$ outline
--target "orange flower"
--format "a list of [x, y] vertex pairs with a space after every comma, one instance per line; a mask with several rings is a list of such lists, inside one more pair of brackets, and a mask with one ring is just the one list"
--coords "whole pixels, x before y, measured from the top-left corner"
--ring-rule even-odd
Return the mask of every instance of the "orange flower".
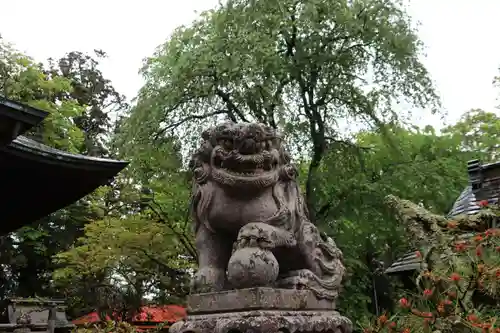
[[450, 280], [454, 281], [455, 282], [461, 281], [460, 280], [461, 278], [459, 274], [457, 273], [452, 273], [450, 277]]
[[479, 242], [483, 240], [483, 239], [482, 235], [479, 234], [475, 236], [474, 239], [476, 242]]
[[409, 328], [405, 328], [402, 332], [403, 333], [411, 333], [410, 329]]
[[388, 319], [386, 315], [384, 314], [380, 316], [379, 316], [378, 320], [381, 326], [382, 326], [386, 323]]
[[455, 229], [457, 226], [457, 222], [455, 221], [450, 221], [447, 223], [447, 227], [450, 229]]

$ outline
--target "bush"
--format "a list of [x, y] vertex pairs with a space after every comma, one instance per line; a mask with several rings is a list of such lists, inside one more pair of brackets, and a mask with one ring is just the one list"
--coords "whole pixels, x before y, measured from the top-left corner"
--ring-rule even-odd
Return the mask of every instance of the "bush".
[[110, 321], [106, 321], [94, 324], [90, 324], [84, 327], [80, 327], [73, 330], [73, 333], [133, 333], [137, 332], [136, 327], [125, 322], [117, 322], [109, 320]]
[[[364, 332], [433, 332], [438, 333], [495, 332], [500, 333], [500, 229], [488, 228], [492, 224], [497, 226], [500, 219], [500, 210], [498, 206], [492, 206], [484, 201], [480, 203], [483, 208], [480, 213], [473, 216], [461, 216], [451, 220], [440, 219], [429, 213], [435, 224], [432, 234], [429, 238], [433, 240], [426, 250], [417, 251], [417, 255], [422, 257], [424, 268], [416, 279], [417, 293], [409, 293], [400, 299], [398, 309], [394, 314], [383, 314]], [[427, 219], [419, 207], [417, 216], [421, 221]], [[411, 212], [406, 202], [405, 213]]]

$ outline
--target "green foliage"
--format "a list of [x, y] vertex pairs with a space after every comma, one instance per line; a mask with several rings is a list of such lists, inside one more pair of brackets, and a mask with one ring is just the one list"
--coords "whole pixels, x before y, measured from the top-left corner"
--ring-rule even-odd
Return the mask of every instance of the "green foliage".
[[232, 0], [214, 10], [206, 12], [190, 26], [178, 28], [146, 63], [142, 72], [147, 81], [140, 93], [136, 107], [132, 110], [127, 129], [129, 144], [136, 145], [153, 140], [172, 130], [183, 138], [184, 149], [197, 142], [200, 129], [223, 119], [238, 121], [259, 121], [280, 129], [288, 136], [293, 152], [308, 159], [309, 167], [305, 190], [310, 213], [315, 214], [313, 177], [322, 160], [328, 142], [341, 138], [338, 122], [348, 119], [359, 123], [363, 121], [380, 126], [386, 121], [403, 116], [394, 111], [393, 103], [406, 99], [415, 106], [432, 107], [439, 103], [426, 70], [419, 60], [421, 44], [402, 5], [395, 1], [365, 0], [266, 1]]
[[61, 77], [51, 78], [45, 74], [41, 65], [34, 62], [34, 60], [16, 50], [9, 44], [0, 39], [0, 93], [4, 96], [9, 98], [49, 112], [49, 115], [43, 123], [43, 142], [52, 146], [73, 152], [78, 152], [78, 147], [83, 141], [83, 132], [71, 122], [74, 117], [80, 116], [84, 111], [84, 106], [70, 98], [59, 98], [59, 96], [71, 93], [72, 89], [70, 81]]
[[[127, 310], [139, 307], [146, 297], [158, 303], [182, 303], [189, 290], [189, 278], [196, 257], [188, 212], [188, 201], [190, 194], [187, 177], [181, 169], [180, 156], [172, 139], [165, 139], [163, 143], [149, 149], [137, 149], [127, 146], [130, 150], [124, 149], [122, 132], [120, 126], [111, 146], [121, 149], [112, 149], [131, 161], [130, 167], [115, 179], [114, 188], [109, 188], [100, 196], [105, 199], [99, 204], [102, 210], [106, 212], [103, 220], [97, 220], [86, 225], [84, 234], [71, 249], [58, 255], [56, 259], [61, 268], [54, 272], [54, 278], [57, 284], [63, 287], [75, 306], [81, 307], [86, 303], [93, 303], [103, 311], [107, 312]], [[96, 287], [102, 295], [107, 295], [98, 299], [81, 289], [90, 287], [94, 291]], [[92, 279], [98, 274], [101, 279]]]
[[[431, 253], [427, 253], [428, 249], [417, 253], [422, 256], [429, 270], [423, 268], [416, 280], [417, 293], [401, 298], [398, 310], [392, 314], [384, 314], [369, 328], [364, 332], [394, 332], [402, 329], [402, 332], [499, 332], [498, 321], [498, 311], [500, 303], [500, 229], [489, 229], [489, 222], [500, 221], [500, 210], [498, 206], [489, 206], [486, 202], [482, 211], [474, 216], [460, 216], [460, 223], [449, 219], [443, 228], [439, 227], [427, 235], [427, 239], [436, 239], [432, 244]], [[436, 219], [433, 215], [420, 209], [417, 211], [408, 209], [400, 212], [409, 221], [419, 224]], [[470, 228], [479, 231], [470, 235]], [[446, 222], [445, 217], [437, 217], [441, 221]]]
[[106, 321], [102, 324], [98, 324], [90, 325], [87, 327], [81, 327], [77, 328], [72, 331], [74, 333], [133, 333], [137, 332], [136, 328], [128, 323], [124, 322]]
[[[370, 260], [376, 258], [390, 264], [409, 247], [401, 225], [385, 207], [384, 200], [388, 193], [408, 198], [442, 214], [447, 213], [455, 200], [467, 183], [466, 162], [472, 158], [488, 159], [487, 153], [463, 151], [461, 137], [450, 131], [445, 135], [437, 135], [430, 125], [424, 129], [393, 126], [387, 128], [385, 133], [369, 131], [362, 131], [357, 134], [353, 143], [333, 147], [336, 151], [326, 155], [318, 174], [319, 183], [317, 187], [319, 208], [317, 218], [319, 225], [328, 233], [332, 235], [343, 252], [349, 275], [344, 287], [340, 304], [342, 311], [360, 323], [370, 317], [373, 305], [365, 306], [372, 302], [374, 269]], [[487, 144], [489, 138], [477, 136], [478, 144]]]
[[492, 162], [500, 160], [500, 117], [498, 113], [488, 112], [478, 109], [474, 109], [464, 113], [459, 122], [444, 129], [443, 132], [446, 135], [450, 135], [461, 141], [461, 149], [464, 151], [482, 153], [484, 156], [484, 162]]

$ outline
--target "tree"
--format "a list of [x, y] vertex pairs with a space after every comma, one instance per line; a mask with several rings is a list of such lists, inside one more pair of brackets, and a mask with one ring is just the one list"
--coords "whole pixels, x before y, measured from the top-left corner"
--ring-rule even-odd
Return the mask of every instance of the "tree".
[[136, 108], [131, 111], [128, 130], [130, 145], [146, 142], [150, 145], [167, 132], [174, 131], [186, 139], [182, 142], [193, 143], [201, 128], [222, 119], [263, 122], [281, 130], [287, 135], [295, 152], [307, 158], [309, 164], [306, 185], [306, 197], [313, 221], [316, 209], [314, 177], [329, 146], [343, 143], [338, 122], [347, 119], [380, 127], [383, 122], [401, 117], [393, 107], [395, 101], [407, 100], [414, 105], [425, 107], [438, 105], [438, 100], [426, 70], [419, 60], [421, 44], [402, 5], [395, 1], [365, 0], [349, 1], [345, 0], [333, 1], [322, 0], [298, 1], [232, 0], [214, 10], [206, 12], [190, 26], [177, 29], [171, 37], [146, 63], [142, 72], [147, 82], [140, 93]]
[[83, 140], [83, 132], [71, 122], [73, 117], [80, 116], [84, 110], [83, 106], [73, 99], [59, 97], [70, 93], [72, 89], [70, 81], [61, 77], [52, 78], [46, 75], [41, 64], [37, 64], [34, 60], [18, 51], [11, 44], [4, 42], [0, 37], [0, 90], [2, 95], [11, 99], [48, 111], [49, 115], [38, 130], [42, 137], [43, 142], [52, 146], [73, 152], [78, 152], [78, 147]]
[[[190, 220], [188, 214], [189, 180], [185, 172], [181, 170], [181, 158], [174, 142], [166, 138], [162, 144], [158, 144], [153, 151], [142, 152], [136, 151], [129, 168], [118, 177], [114, 188], [109, 188], [101, 207], [105, 211], [104, 218], [92, 222], [86, 225], [84, 234], [73, 247], [58, 255], [56, 260], [60, 268], [54, 272], [54, 280], [64, 289], [76, 308], [85, 309], [89, 303], [108, 314], [116, 311], [130, 314], [145, 302], [152, 301], [158, 304], [183, 303], [189, 290], [189, 279], [196, 255], [193, 243]], [[122, 134], [119, 129], [112, 147], [121, 147]], [[96, 289], [105, 297], [96, 298]], [[101, 272], [101, 280], [96, 280], [97, 272]], [[121, 150], [121, 154], [127, 153]]]
[[492, 112], [488, 112], [478, 109], [473, 109], [463, 114], [456, 124], [449, 126], [443, 130], [444, 135], [455, 136], [461, 141], [461, 149], [465, 151], [478, 152], [484, 153], [484, 162], [496, 161], [500, 160], [500, 116]]
[[62, 77], [70, 81], [72, 89], [66, 97], [76, 100], [79, 104], [85, 106], [85, 111], [81, 114], [73, 119], [76, 126], [84, 132], [85, 138], [84, 146], [80, 150], [81, 153], [92, 156], [108, 156], [106, 144], [109, 138], [106, 138], [112, 128], [110, 120], [109, 114], [119, 114], [128, 108], [125, 97], [117, 92], [113, 86], [110, 80], [105, 78], [99, 68], [99, 60], [105, 59], [107, 56], [105, 52], [101, 50], [94, 50], [95, 58], [87, 54], [80, 52], [69, 52], [63, 57], [56, 61], [49, 59], [49, 68], [45, 70], [45, 73], [52, 78]]
[[[102, 77], [97, 61], [81, 53], [71, 52], [58, 63], [73, 61], [72, 65], [57, 70], [53, 63], [47, 68], [15, 49], [12, 45], [0, 40], [0, 93], [7, 97], [48, 111], [49, 115], [40, 126], [26, 134], [50, 146], [76, 153], [89, 153], [93, 147], [106, 148], [100, 136], [107, 130], [108, 121], [104, 113], [109, 108], [113, 109], [117, 102], [119, 109], [123, 107], [123, 97], [117, 94], [109, 81]], [[91, 220], [103, 219], [105, 211], [101, 206], [105, 199], [98, 190], [97, 192], [76, 203], [2, 238], [1, 247], [3, 253], [0, 298], [15, 295], [19, 297], [30, 297], [34, 296], [53, 297], [58, 295], [59, 291], [53, 283], [52, 272], [57, 266], [52, 259], [54, 255], [69, 248], [77, 238], [83, 235], [83, 226]], [[102, 149], [98, 152], [94, 148], [93, 155], [101, 155]], [[90, 126], [85, 124], [98, 124]]]
[[458, 136], [443, 136], [436, 134], [433, 128], [429, 126], [425, 128], [393, 126], [387, 128], [383, 134], [379, 131], [362, 131], [357, 134], [351, 146], [346, 146], [325, 156], [323, 165], [318, 172], [319, 183], [318, 188], [318, 219], [326, 222], [319, 224], [325, 232], [332, 235], [343, 252], [349, 275], [344, 284], [345, 289], [341, 296], [340, 307], [342, 311], [359, 322], [366, 321], [375, 311], [379, 311], [392, 304], [379, 304], [378, 310], [374, 304], [374, 282], [382, 272], [375, 272], [374, 261], [383, 261], [386, 266], [407, 250], [407, 242], [401, 226], [384, 205], [384, 198], [389, 193], [406, 197], [439, 213], [446, 214], [457, 197], [467, 183], [466, 162], [473, 158], [482, 157], [481, 153], [462, 152]]

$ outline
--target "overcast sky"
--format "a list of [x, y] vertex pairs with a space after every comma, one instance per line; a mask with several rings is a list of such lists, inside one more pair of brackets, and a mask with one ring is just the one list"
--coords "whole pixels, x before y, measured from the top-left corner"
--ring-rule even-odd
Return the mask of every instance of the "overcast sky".
[[[176, 26], [189, 23], [200, 12], [216, 5], [217, 0], [129, 0], [125, 1], [91, 0], [77, 2], [58, 0], [1, 0], [0, 34], [7, 40], [13, 43], [21, 50], [38, 60], [60, 57], [66, 52], [76, 50], [90, 52], [94, 49], [103, 49], [110, 57], [102, 66], [104, 74], [113, 81], [115, 87], [129, 98], [133, 98], [143, 82], [137, 73], [143, 58], [152, 54], [156, 46], [163, 43]], [[448, 115], [447, 121], [454, 121], [465, 111], [472, 108], [482, 108], [493, 112], [497, 102], [497, 92], [491, 84], [500, 64], [500, 45], [498, 41], [500, 0], [412, 0], [410, 15], [421, 23], [420, 34], [427, 48], [425, 62], [436, 83]], [[423, 114], [418, 122], [422, 124], [436, 122], [436, 118]]]

